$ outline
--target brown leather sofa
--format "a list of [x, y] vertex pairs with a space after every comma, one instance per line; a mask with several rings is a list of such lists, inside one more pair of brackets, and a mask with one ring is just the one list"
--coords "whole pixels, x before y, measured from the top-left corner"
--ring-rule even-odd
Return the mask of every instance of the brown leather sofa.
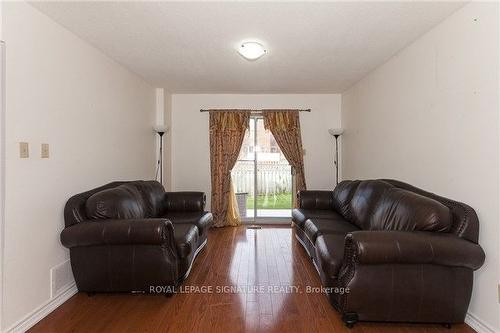
[[341, 314], [346, 326], [351, 327], [358, 321], [421, 322], [450, 324], [463, 322], [469, 305], [473, 282], [473, 271], [481, 267], [486, 256], [478, 243], [479, 222], [475, 211], [466, 204], [447, 199], [395, 180], [342, 181], [333, 191], [301, 191], [298, 195], [299, 208], [293, 211], [292, 218], [296, 232], [296, 237], [308, 253], [320, 276], [330, 302]]
[[61, 234], [61, 243], [70, 250], [71, 265], [78, 289], [91, 294], [97, 292], [164, 292], [169, 295], [188, 275], [197, 254], [207, 244], [207, 234], [213, 220], [212, 214], [204, 211], [205, 195], [201, 192], [166, 192], [161, 184], [155, 181], [134, 181], [130, 182], [114, 182], [69, 198], [64, 210], [65, 228]]

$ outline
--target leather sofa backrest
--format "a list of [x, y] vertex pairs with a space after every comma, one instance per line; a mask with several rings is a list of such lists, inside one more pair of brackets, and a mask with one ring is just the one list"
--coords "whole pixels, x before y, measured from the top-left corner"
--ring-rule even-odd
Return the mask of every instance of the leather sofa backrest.
[[451, 213], [452, 219], [451, 227], [449, 232], [454, 234], [461, 238], [466, 239], [475, 243], [478, 243], [479, 231], [479, 221], [476, 213], [473, 208], [466, 204], [443, 197], [437, 195], [400, 181], [389, 179], [384, 179], [382, 180], [398, 188], [404, 189], [435, 200], [448, 207]]
[[333, 206], [335, 210], [343, 216], [346, 220], [351, 221], [352, 217], [350, 206], [351, 201], [355, 192], [361, 181], [357, 180], [353, 181], [343, 181], [338, 184], [335, 188], [333, 192]]
[[384, 191], [383, 195], [374, 209], [370, 219], [369, 226], [369, 230], [387, 230], [410, 231], [423, 231], [446, 232], [451, 228], [451, 214], [448, 208], [439, 202], [430, 198], [405, 190], [393, 187]]
[[[146, 217], [159, 209], [159, 215], [153, 216], [152, 217], [160, 216], [164, 211], [165, 192], [163, 187], [158, 181], [115, 181], [88, 191], [77, 194], [68, 199], [64, 209], [64, 218], [66, 227], [76, 224], [91, 218], [87, 214], [87, 201], [90, 197], [99, 192], [110, 189], [113, 189], [126, 184], [133, 184], [141, 193]], [[153, 200], [149, 202], [146, 198], [148, 196]], [[153, 192], [148, 194], [150, 190]]]
[[146, 218], [152, 218], [161, 216], [165, 210], [165, 191], [163, 186], [159, 182], [155, 181], [135, 181], [128, 184], [135, 186], [139, 191], [142, 197], [144, 205], [145, 215]]
[[[377, 180], [366, 180], [359, 183], [349, 205], [348, 214], [345, 216], [347, 220], [363, 229], [370, 229], [370, 216], [381, 199], [383, 194], [387, 189], [394, 188], [402, 189], [436, 201], [447, 207], [450, 215], [450, 225], [447, 232], [454, 234], [462, 238], [478, 244], [479, 230], [479, 223], [477, 215], [474, 209], [466, 204], [443, 197], [437, 195], [400, 181], [389, 179], [381, 179]], [[336, 209], [344, 214], [345, 208], [339, 208], [344, 200], [335, 199], [334, 204]], [[341, 193], [345, 190], [339, 187], [338, 194], [333, 197], [342, 198]], [[439, 221], [439, 226], [442, 226]]]
[[331, 210], [333, 206], [334, 199], [331, 191], [321, 191], [307, 190], [307, 195], [301, 195], [300, 190], [298, 193], [298, 204], [300, 208], [311, 210]]
[[203, 211], [205, 205], [206, 197], [204, 193], [198, 192], [179, 191], [172, 193], [175, 195], [169, 196], [170, 192], [165, 192], [165, 210], [170, 212], [181, 211]]
[[86, 214], [89, 219], [138, 219], [146, 217], [145, 204], [143, 198], [137, 187], [129, 183], [114, 188], [101, 191], [94, 194], [87, 199], [86, 206]]
[[386, 182], [378, 180], [366, 180], [360, 182], [355, 191], [350, 204], [350, 211], [351, 217], [350, 221], [362, 229], [370, 229], [370, 220], [374, 210], [379, 204], [385, 192], [394, 187], [390, 184]]
[[120, 181], [112, 182], [102, 186], [93, 189], [88, 191], [77, 194], [70, 197], [66, 203], [64, 210], [64, 218], [66, 227], [79, 223], [87, 219], [86, 208], [86, 202], [89, 197], [98, 192], [125, 184], [128, 182]]

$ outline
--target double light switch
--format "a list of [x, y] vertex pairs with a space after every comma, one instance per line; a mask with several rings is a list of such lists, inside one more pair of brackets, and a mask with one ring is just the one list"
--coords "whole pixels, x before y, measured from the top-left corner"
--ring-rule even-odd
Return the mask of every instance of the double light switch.
[[[25, 142], [20, 142], [19, 145], [19, 154], [20, 158], [29, 158], [29, 143]], [[42, 144], [41, 145], [41, 158], [48, 158], [50, 157], [49, 150], [49, 144], [44, 143]]]

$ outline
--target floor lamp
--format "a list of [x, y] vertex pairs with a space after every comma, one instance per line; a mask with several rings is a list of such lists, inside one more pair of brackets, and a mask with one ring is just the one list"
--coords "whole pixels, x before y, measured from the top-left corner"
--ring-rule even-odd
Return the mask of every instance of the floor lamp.
[[157, 165], [157, 170], [155, 178], [157, 179], [158, 177], [158, 172], [160, 177], [160, 182], [163, 186], [163, 135], [167, 132], [168, 128], [164, 126], [154, 126], [154, 131], [158, 134], [160, 139], [159, 146], [159, 155]]
[[336, 176], [335, 181], [336, 179], [336, 185], [338, 185], [339, 181], [339, 164], [338, 166], [339, 158], [339, 152], [338, 141], [339, 137], [343, 134], [343, 129], [339, 128], [335, 128], [337, 129], [330, 129], [328, 130], [329, 134], [333, 136], [335, 139], [335, 157], [334, 162], [336, 170]]

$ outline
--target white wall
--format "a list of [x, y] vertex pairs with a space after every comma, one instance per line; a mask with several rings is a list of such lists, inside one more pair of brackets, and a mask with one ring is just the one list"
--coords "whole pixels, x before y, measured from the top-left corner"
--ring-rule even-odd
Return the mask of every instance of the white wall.
[[[5, 99], [4, 92], [5, 94], [4, 79], [4, 55], [3, 51], [0, 55], [0, 332], [3, 325], [3, 267], [4, 241], [4, 219], [5, 189], [5, 112]], [[2, 14], [3, 12], [3, 2], [0, 2], [0, 40], [3, 44]]]
[[480, 221], [480, 242], [486, 253], [486, 263], [475, 275], [474, 292], [469, 312], [496, 330], [500, 330], [500, 311], [497, 295], [497, 285], [499, 281], [499, 145], [498, 24], [498, 3], [472, 3], [467, 5], [355, 85], [342, 95], [342, 121], [346, 130], [343, 140], [343, 167], [345, 179], [390, 177], [402, 180], [442, 195], [468, 203], [477, 211]]
[[171, 99], [172, 95], [164, 93], [164, 125], [168, 128], [167, 132], [164, 137], [164, 174], [164, 185], [167, 192], [172, 190], [172, 135], [171, 127], [172, 129], [172, 103]]
[[[117, 179], [151, 179], [154, 175], [154, 135], [152, 129], [155, 119], [155, 98], [154, 89], [137, 77], [27, 4], [20, 2], [3, 2], [3, 31], [7, 46], [7, 76], [6, 139], [7, 173], [6, 194], [4, 319], [3, 328], [9, 327], [45, 302], [50, 298], [49, 269], [68, 259], [68, 251], [60, 244], [59, 235], [63, 227], [63, 208], [67, 199], [72, 195]], [[20, 141], [30, 142], [30, 159], [18, 158], [18, 145]], [[40, 159], [40, 143], [50, 143], [50, 159]]]
[[199, 113], [200, 109], [224, 108], [251, 109], [274, 108], [312, 108], [312, 113], [300, 113], [303, 146], [306, 151], [304, 158], [307, 187], [311, 189], [330, 189], [334, 187], [334, 176], [333, 157], [334, 153], [333, 138], [328, 133], [328, 129], [334, 127], [340, 127], [340, 95], [334, 94], [314, 94], [256, 95], [218, 94], [173, 94], [172, 99], [171, 123], [172, 133], [172, 190], [200, 190], [206, 192], [209, 199], [210, 195], [210, 164], [208, 124], [209, 118], [208, 113]]

